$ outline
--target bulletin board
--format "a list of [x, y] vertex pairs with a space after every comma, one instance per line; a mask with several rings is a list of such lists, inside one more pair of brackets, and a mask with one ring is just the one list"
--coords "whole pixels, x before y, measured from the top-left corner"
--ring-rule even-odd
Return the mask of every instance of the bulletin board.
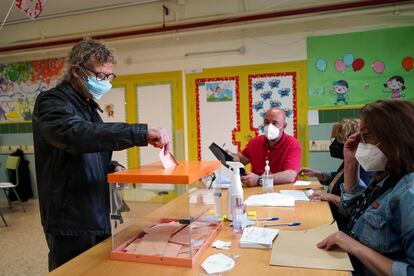
[[308, 92], [310, 109], [349, 108], [355, 108], [379, 99], [397, 98], [410, 100], [414, 100], [414, 27], [406, 27], [336, 35], [309, 37], [307, 41], [308, 63]]
[[283, 109], [285, 113], [287, 126], [285, 132], [290, 135], [297, 137], [296, 98], [296, 72], [282, 72], [284, 73], [253, 74], [248, 76], [249, 100], [249, 106], [252, 106], [249, 110], [251, 118], [250, 120], [252, 129], [257, 130], [259, 134], [263, 133], [264, 127], [263, 122], [266, 112], [269, 108], [275, 107]]
[[9, 123], [30, 122], [32, 119], [32, 113], [36, 97], [43, 91], [53, 88], [61, 78], [63, 74], [63, 70], [65, 62], [63, 57], [58, 59], [49, 59], [33, 61], [28, 61], [6, 64], [0, 64], [0, 123]]
[[240, 129], [239, 84], [239, 77], [231, 77], [204, 78], [196, 79], [196, 90], [195, 90], [197, 125], [197, 142], [199, 146], [197, 147], [199, 160], [214, 160], [216, 159], [212, 153], [208, 148], [213, 141], [222, 147], [233, 150], [238, 150], [233, 146], [238, 144], [234, 136], [235, 130]]

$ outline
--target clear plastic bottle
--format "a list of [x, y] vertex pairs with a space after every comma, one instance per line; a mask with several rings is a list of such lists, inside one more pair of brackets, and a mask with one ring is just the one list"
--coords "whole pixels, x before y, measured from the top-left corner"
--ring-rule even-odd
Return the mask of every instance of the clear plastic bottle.
[[232, 208], [232, 215], [233, 233], [239, 234], [243, 232], [244, 228], [244, 218], [243, 218], [245, 214], [245, 207], [241, 197], [238, 195], [231, 195], [234, 200], [234, 205]]
[[270, 161], [266, 160], [265, 173], [263, 177], [263, 186], [262, 186], [264, 194], [265, 193], [272, 193], [273, 191], [273, 177], [270, 173], [270, 169], [269, 162]]

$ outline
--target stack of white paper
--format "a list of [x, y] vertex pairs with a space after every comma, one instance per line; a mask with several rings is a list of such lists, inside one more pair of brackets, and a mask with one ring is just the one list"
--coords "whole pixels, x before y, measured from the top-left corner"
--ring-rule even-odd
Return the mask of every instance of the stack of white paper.
[[242, 236], [240, 239], [240, 247], [247, 248], [271, 248], [273, 243], [274, 238], [276, 237], [279, 232], [280, 231], [276, 229], [257, 227], [250, 227], [244, 229]]
[[309, 181], [301, 181], [299, 180], [295, 182], [293, 186], [308, 186], [312, 183]]
[[290, 207], [295, 206], [295, 198], [291, 196], [278, 193], [264, 193], [266, 194], [253, 195], [247, 198], [245, 202], [245, 205], [250, 206], [271, 206], [286, 207]]
[[286, 195], [288, 195], [294, 197], [296, 201], [310, 201], [305, 191], [299, 190], [280, 190], [280, 193]]

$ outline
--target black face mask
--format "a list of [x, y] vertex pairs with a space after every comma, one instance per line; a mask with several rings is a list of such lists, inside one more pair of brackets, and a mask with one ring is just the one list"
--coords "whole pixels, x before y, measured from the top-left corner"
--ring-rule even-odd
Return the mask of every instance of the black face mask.
[[344, 157], [343, 153], [344, 145], [343, 143], [339, 143], [335, 138], [334, 140], [331, 144], [329, 148], [331, 157], [341, 159], [342, 159], [343, 161]]

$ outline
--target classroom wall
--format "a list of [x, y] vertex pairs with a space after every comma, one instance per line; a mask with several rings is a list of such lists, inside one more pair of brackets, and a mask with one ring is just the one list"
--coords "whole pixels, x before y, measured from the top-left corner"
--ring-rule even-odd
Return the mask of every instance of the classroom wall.
[[[118, 75], [173, 71], [178, 70], [183, 71], [183, 83], [185, 83], [185, 73], [198, 72], [204, 68], [283, 62], [299, 60], [306, 60], [306, 37], [314, 35], [344, 33], [394, 27], [408, 25], [405, 21], [397, 22], [392, 22], [373, 17], [344, 16], [336, 15], [315, 16], [310, 18], [280, 21], [280, 22], [253, 24], [244, 27], [236, 26], [169, 34], [146, 38], [127, 39], [120, 41], [108, 41], [115, 48], [118, 56], [118, 64], [115, 71]], [[31, 133], [26, 132], [31, 130], [29, 124], [13, 124], [11, 125], [0, 125], [0, 145], [16, 144], [21, 139], [21, 143], [31, 142]], [[310, 153], [310, 166], [323, 170], [334, 170], [338, 167], [329, 157], [329, 152]], [[310, 139], [329, 139], [331, 124], [335, 121], [331, 121], [310, 127]], [[245, 47], [245, 54], [221, 54], [196, 57], [186, 57], [185, 53], [221, 50], [236, 49]], [[22, 54], [20, 59], [46, 58], [54, 56], [55, 52], [44, 50], [41, 55], [32, 56]], [[187, 116], [184, 112], [185, 140], [185, 151], [188, 157], [187, 125]], [[32, 179], [35, 172], [33, 155], [27, 155], [31, 165]], [[53, 28], [72, 24], [62, 19]], [[8, 58], [1, 56], [0, 63], [6, 62]], [[185, 97], [186, 93], [184, 86], [183, 91], [184, 107], [186, 103]], [[0, 163], [4, 156], [0, 155]], [[335, 119], [341, 119], [338, 115]]]

